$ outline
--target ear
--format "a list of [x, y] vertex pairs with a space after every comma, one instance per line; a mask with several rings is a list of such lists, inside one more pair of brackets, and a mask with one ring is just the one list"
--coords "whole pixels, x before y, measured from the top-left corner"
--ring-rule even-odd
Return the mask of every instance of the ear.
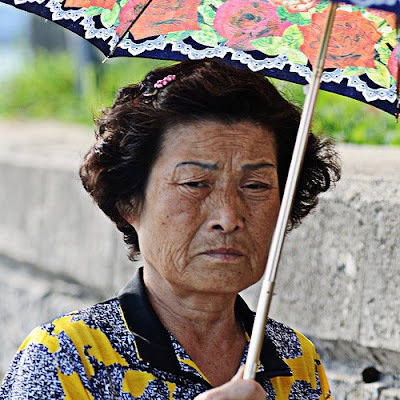
[[139, 221], [139, 216], [138, 216], [134, 206], [131, 202], [132, 201], [118, 201], [116, 205], [118, 211], [124, 220], [126, 221], [135, 228]]

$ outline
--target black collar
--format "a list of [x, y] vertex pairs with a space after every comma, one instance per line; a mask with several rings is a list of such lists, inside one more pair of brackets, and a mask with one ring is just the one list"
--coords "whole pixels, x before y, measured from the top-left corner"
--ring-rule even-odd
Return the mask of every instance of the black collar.
[[[149, 302], [143, 280], [143, 268], [139, 268], [135, 275], [121, 291], [118, 296], [118, 299], [126, 321], [130, 330], [135, 336], [136, 343], [139, 357], [145, 362], [152, 366], [169, 372], [180, 373], [181, 369], [173, 348], [169, 334], [160, 321]], [[265, 370], [257, 374], [257, 380], [279, 376], [289, 376], [292, 374], [290, 369], [286, 363], [278, 356], [275, 346], [269, 338], [265, 335], [260, 358]], [[238, 316], [244, 325], [247, 332], [251, 334], [253, 326], [254, 315], [240, 296], [238, 295], [235, 307]]]

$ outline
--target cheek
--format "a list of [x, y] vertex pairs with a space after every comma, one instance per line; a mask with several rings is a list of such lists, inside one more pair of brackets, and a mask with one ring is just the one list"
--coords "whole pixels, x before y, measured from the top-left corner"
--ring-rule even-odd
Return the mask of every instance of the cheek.
[[201, 210], [200, 203], [184, 196], [178, 196], [174, 190], [171, 196], [166, 196], [159, 202], [160, 208], [157, 212], [163, 222], [174, 227], [174, 231], [178, 233], [182, 231], [190, 230], [190, 228], [196, 229], [199, 218], [200, 220]]
[[180, 195], [175, 191], [166, 189], [157, 193], [157, 201], [152, 203], [147, 209], [141, 223], [141, 227], [145, 233], [146, 246], [151, 242], [160, 254], [160, 257], [168, 255], [172, 257], [176, 258], [183, 254], [201, 225], [201, 212], [199, 203]]
[[280, 204], [279, 196], [278, 195], [268, 200], [268, 207], [256, 207], [250, 208], [253, 235], [254, 241], [258, 244], [263, 244], [263, 246], [268, 248], [267, 243], [269, 245], [271, 239], [275, 228], [277, 219], [279, 214]]

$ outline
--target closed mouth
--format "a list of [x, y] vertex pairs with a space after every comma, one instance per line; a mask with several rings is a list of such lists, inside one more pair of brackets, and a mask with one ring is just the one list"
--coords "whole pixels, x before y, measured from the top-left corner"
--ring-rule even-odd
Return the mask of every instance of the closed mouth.
[[213, 257], [223, 258], [232, 259], [238, 257], [242, 257], [244, 254], [239, 250], [235, 248], [218, 248], [216, 249], [212, 249], [205, 252], [205, 254], [210, 256]]

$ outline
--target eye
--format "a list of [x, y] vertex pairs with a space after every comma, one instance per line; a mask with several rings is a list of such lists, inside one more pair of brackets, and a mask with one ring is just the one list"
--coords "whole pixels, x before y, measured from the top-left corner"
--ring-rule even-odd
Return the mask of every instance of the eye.
[[188, 181], [190, 182], [185, 182], [180, 185], [186, 186], [192, 188], [204, 188], [208, 187], [207, 183], [203, 181]]
[[252, 190], [256, 190], [260, 191], [261, 190], [265, 190], [270, 188], [270, 185], [265, 183], [259, 182], [250, 182], [248, 183], [243, 185], [242, 188], [245, 189]]

